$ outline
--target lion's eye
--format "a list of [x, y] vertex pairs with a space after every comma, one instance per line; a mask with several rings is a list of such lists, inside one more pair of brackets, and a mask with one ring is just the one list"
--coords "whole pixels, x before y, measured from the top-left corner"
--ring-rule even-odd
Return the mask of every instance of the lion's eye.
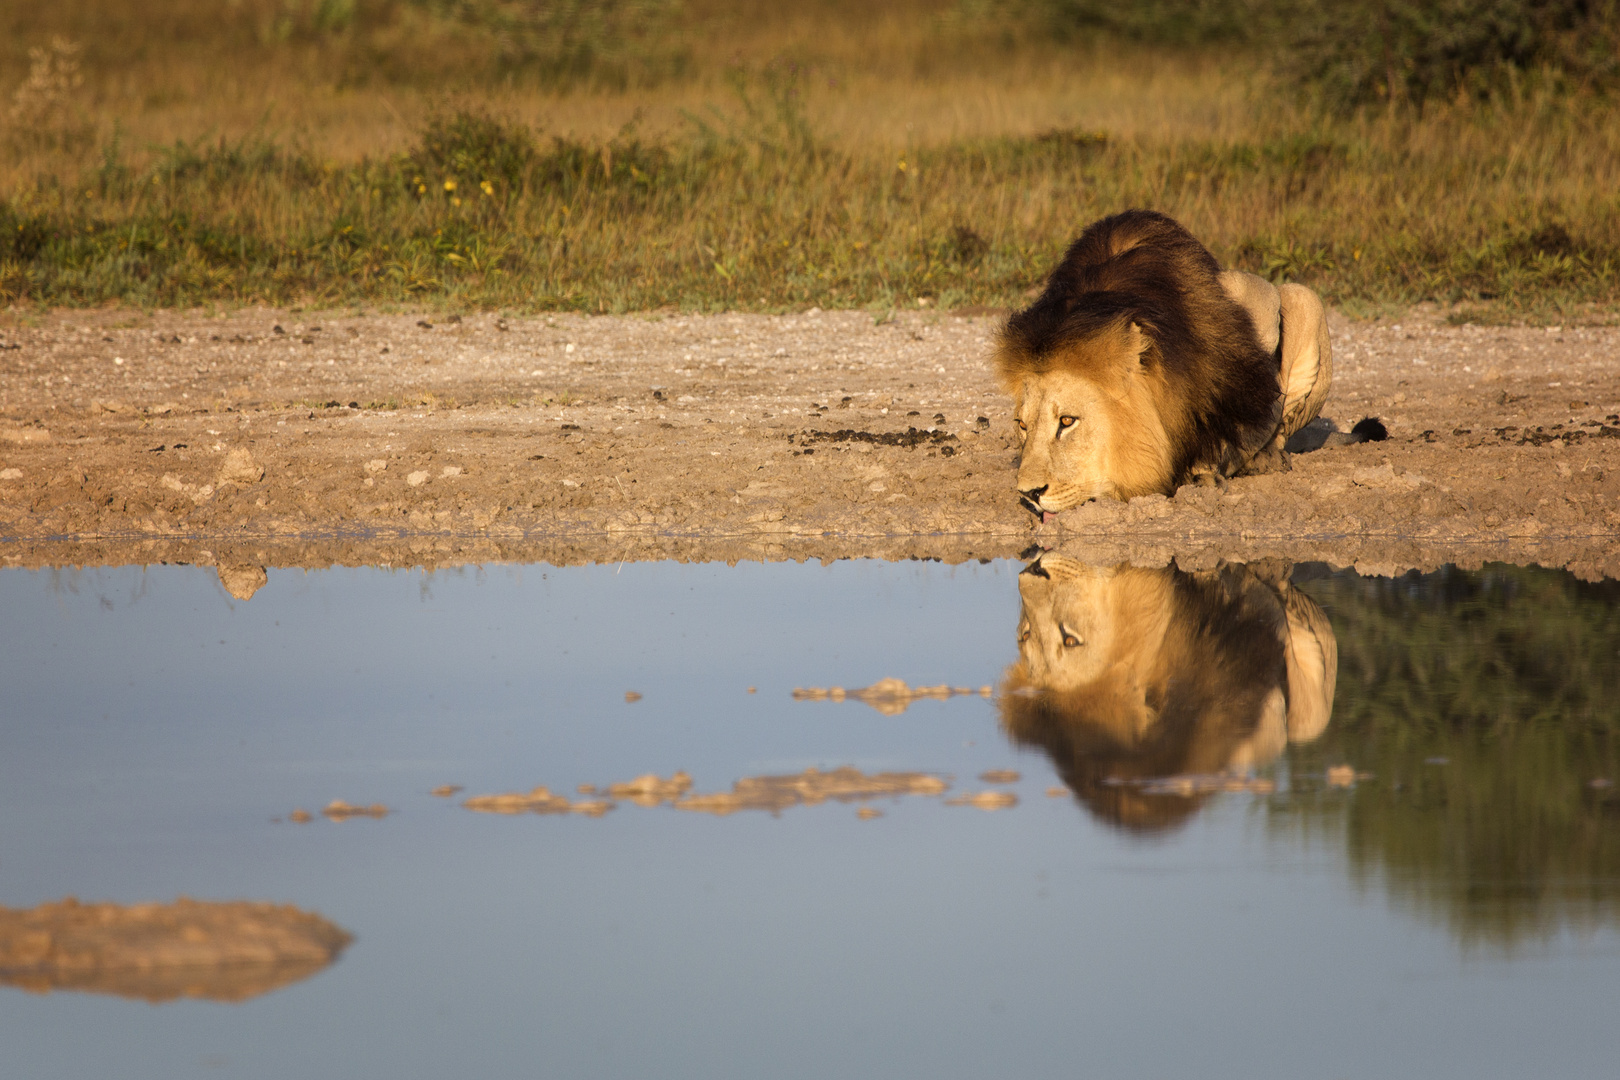
[[1067, 627], [1060, 627], [1062, 634], [1062, 643], [1065, 648], [1074, 648], [1082, 645], [1084, 640]]
[[1059, 416], [1059, 422], [1060, 428], [1065, 429], [1072, 427], [1077, 422], [1077, 418], [1073, 416]]

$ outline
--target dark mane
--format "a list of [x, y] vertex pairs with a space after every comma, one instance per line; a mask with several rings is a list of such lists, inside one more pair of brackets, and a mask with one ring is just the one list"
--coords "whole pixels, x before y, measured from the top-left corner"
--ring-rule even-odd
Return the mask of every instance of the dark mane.
[[1069, 349], [1124, 323], [1136, 322], [1152, 344], [1141, 362], [1160, 366], [1180, 413], [1163, 417], [1173, 440], [1173, 481], [1179, 484], [1195, 462], [1221, 459], [1228, 445], [1251, 455], [1274, 431], [1279, 398], [1278, 359], [1264, 350], [1248, 311], [1226, 294], [1218, 279], [1219, 265], [1203, 245], [1175, 220], [1154, 211], [1131, 210], [1096, 221], [1071, 245], [1033, 304], [1012, 316], [1001, 333], [1000, 372], [1007, 378], [1044, 373], [1062, 365]]

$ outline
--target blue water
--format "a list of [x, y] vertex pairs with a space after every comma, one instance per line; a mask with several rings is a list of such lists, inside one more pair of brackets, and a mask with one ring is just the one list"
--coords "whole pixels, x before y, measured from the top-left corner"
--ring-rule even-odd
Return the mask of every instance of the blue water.
[[[1278, 792], [1216, 794], [1171, 830], [1135, 831], [1047, 789], [1062, 782], [1046, 755], [1003, 736], [996, 702], [977, 696], [921, 701], [890, 717], [857, 702], [793, 701], [792, 689], [903, 679], [911, 684], [998, 685], [1019, 652], [1019, 564], [496, 566], [467, 571], [275, 570], [251, 601], [232, 599], [209, 568], [0, 571], [0, 905], [22, 909], [71, 895], [87, 900], [251, 899], [293, 903], [347, 928], [357, 939], [329, 970], [245, 1003], [149, 1003], [95, 994], [0, 988], [0, 1075], [33, 1078], [584, 1076], [737, 1077], [1612, 1077], [1620, 970], [1614, 880], [1583, 877], [1584, 907], [1541, 905], [1515, 923], [1416, 900], [1400, 883], [1428, 866], [1367, 857], [1354, 813], [1379, 782], [1338, 792], [1304, 782], [1328, 744], [1343, 760], [1377, 759], [1393, 736], [1371, 723], [1287, 751], [1257, 770]], [[842, 766], [949, 774], [954, 793], [983, 790], [982, 769], [1017, 768], [1019, 805], [993, 814], [918, 796], [876, 803], [886, 815], [866, 822], [841, 802], [721, 817], [624, 804], [602, 818], [477, 815], [459, 806], [466, 795], [604, 783], [686, 769], [698, 791], [724, 791], [740, 777]], [[1357, 581], [1298, 574], [1331, 615], [1348, 658]], [[392, 808], [384, 820], [286, 822], [335, 798]], [[1600, 597], [1579, 596], [1586, 644], [1615, 665]], [[1377, 679], [1345, 671], [1334, 716], [1355, 716]], [[428, 794], [438, 784], [466, 786], [454, 800]], [[1615, 830], [1616, 817], [1596, 812], [1591, 829]], [[1436, 866], [1435, 882], [1474, 872]]]

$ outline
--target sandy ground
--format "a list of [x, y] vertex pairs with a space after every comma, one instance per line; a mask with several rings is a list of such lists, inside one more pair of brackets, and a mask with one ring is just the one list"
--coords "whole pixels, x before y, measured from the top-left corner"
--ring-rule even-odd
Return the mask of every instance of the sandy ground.
[[1010, 409], [987, 362], [997, 319], [912, 310], [883, 321], [865, 313], [430, 318], [248, 309], [224, 314], [67, 310], [32, 319], [0, 313], [0, 566], [182, 561], [232, 568], [366, 563], [439, 565], [469, 561], [913, 557], [956, 559], [1013, 556], [1037, 543], [1107, 560], [1207, 562], [1220, 557], [1318, 559], [1375, 571], [1500, 559], [1571, 567], [1584, 576], [1620, 573], [1620, 330], [1615, 328], [1450, 327], [1420, 309], [1399, 322], [1334, 322], [1335, 387], [1324, 413], [1345, 428], [1365, 414], [1385, 419], [1390, 441], [1295, 455], [1291, 472], [1120, 504], [1089, 504], [1040, 527], [1015, 501]]

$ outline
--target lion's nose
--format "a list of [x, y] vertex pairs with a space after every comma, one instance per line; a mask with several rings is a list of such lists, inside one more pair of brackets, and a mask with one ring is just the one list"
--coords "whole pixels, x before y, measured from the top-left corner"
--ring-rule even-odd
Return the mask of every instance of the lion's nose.
[[1025, 490], [1021, 489], [1019, 493], [1021, 503], [1031, 512], [1040, 517], [1043, 512], [1038, 502], [1047, 490], [1047, 484], [1034, 488]]

